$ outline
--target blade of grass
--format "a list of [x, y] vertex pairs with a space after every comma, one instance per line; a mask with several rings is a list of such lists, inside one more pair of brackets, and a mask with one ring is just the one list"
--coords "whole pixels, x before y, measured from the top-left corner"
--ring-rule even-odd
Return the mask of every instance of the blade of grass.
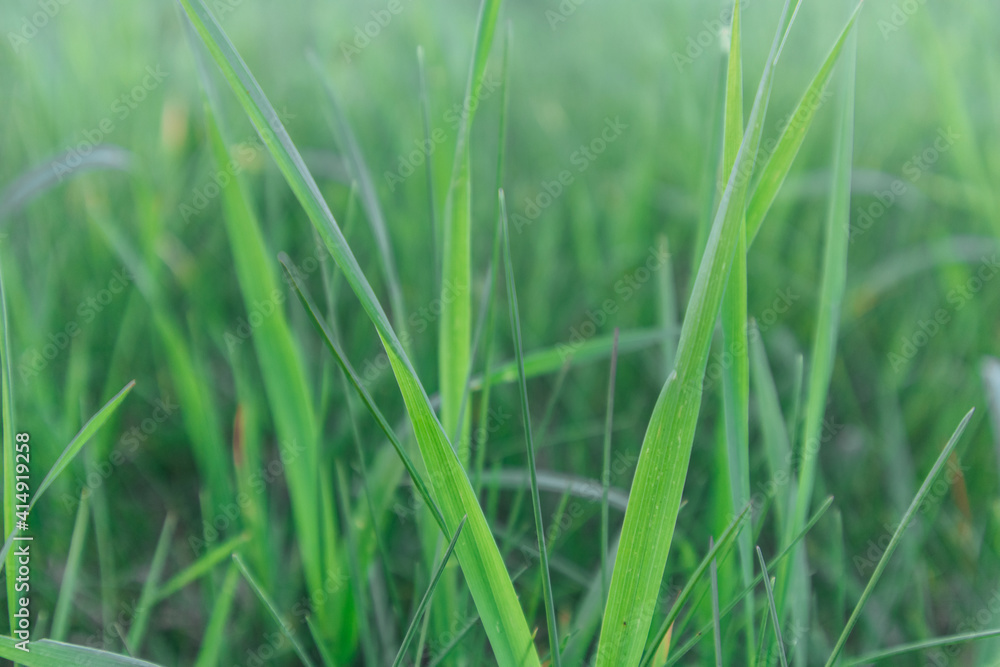
[[9, 628], [12, 634], [16, 626], [14, 613], [17, 609], [16, 578], [12, 573], [16, 572], [17, 565], [15, 555], [8, 552], [16, 533], [15, 528], [17, 520], [15, 449], [15, 436], [13, 423], [14, 405], [11, 370], [12, 360], [10, 340], [10, 326], [6, 298], [6, 292], [0, 267], [0, 418], [2, 422], [3, 472], [3, 511], [2, 524], [6, 541], [0, 556], [0, 568], [7, 566], [6, 591]]
[[[723, 398], [727, 459], [730, 482], [731, 508], [734, 514], [750, 497], [749, 442], [749, 375], [747, 293], [748, 289], [746, 217], [741, 211], [735, 251], [722, 304], [721, 316], [725, 351], [732, 359], [732, 363], [725, 365], [723, 376]], [[740, 1], [734, 3], [728, 66], [724, 116], [723, 173], [728, 173], [733, 169], [743, 136], [743, 79]], [[747, 586], [753, 577], [752, 546], [752, 531], [744, 531], [738, 537], [739, 559], [743, 585]], [[754, 616], [754, 600], [751, 592], [744, 604], [745, 638], [747, 661], [755, 655]]]
[[771, 150], [760, 170], [761, 174], [755, 185], [748, 205], [746, 225], [748, 244], [752, 244], [768, 211], [776, 198], [817, 112], [824, 102], [825, 92], [846, 41], [864, 4], [861, 0], [809, 86], [791, 114], [778, 139], [773, 144], [765, 141], [765, 148]]
[[[713, 625], [714, 651], [716, 667], [722, 667], [722, 647], [721, 642], [722, 636], [721, 623], [721, 619], [719, 611], [719, 591], [717, 565], [716, 559], [712, 559], [710, 570], [711, 598]], [[712, 546], [712, 541], [710, 538], [710, 550]]]
[[619, 331], [616, 326], [614, 334], [608, 386], [603, 451], [603, 457], [601, 483], [602, 487], [601, 506], [601, 559], [600, 563], [601, 571], [602, 599], [607, 599], [609, 580], [608, 576], [609, 522], [609, 497], [611, 454], [612, 426], [614, 407], [617, 355]]
[[231, 562], [227, 570], [221, 586], [216, 595], [195, 663], [195, 667], [213, 667], [221, 663], [223, 647], [227, 636], [226, 627], [232, 605], [240, 579], [240, 573], [235, 563]]
[[974, 407], [963, 418], [934, 464], [904, 515], [883, 553], [837, 641], [826, 663], [826, 667], [832, 667], [837, 661], [860, 615], [898, 544], [924, 499], [929, 492], [940, 471], [944, 468], [974, 412]]
[[238, 553], [233, 553], [233, 560], [246, 581], [278, 625], [284, 635], [288, 638], [301, 661], [308, 667], [315, 667], [311, 659], [268, 595], [260, 586], [243, 561]]
[[[740, 230], [747, 186], [770, 94], [773, 72], [782, 31], [776, 33], [748, 122], [748, 127], [727, 182], [698, 271], [683, 324], [676, 357], [677, 365], [661, 391], [648, 426], [637, 465], [602, 629], [598, 654], [598, 666], [632, 664], [639, 660], [655, 609], [655, 603], [667, 558], [686, 476], [700, 406], [704, 376], [711, 339]], [[784, 25], [789, 6], [786, 0], [779, 25]]]
[[244, 532], [211, 549], [193, 563], [171, 578], [158, 589], [155, 597], [156, 601], [164, 600], [210, 572], [217, 565], [230, 557], [239, 547], [250, 539], [250, 533]]
[[[779, 564], [791, 553], [793, 549], [818, 522], [833, 503], [832, 495], [825, 500], [807, 524], [793, 539], [790, 545], [785, 547], [768, 565], [768, 569], [772, 570]], [[671, 657], [664, 667], [674, 664], [705, 636], [712, 631], [712, 624], [710, 623], [703, 627], [685, 644], [673, 652]], [[720, 613], [721, 618], [727, 617], [741, 602], [745, 598], [749, 591], [763, 580], [763, 574], [757, 574], [750, 587], [746, 588], [734, 597]], [[661, 626], [661, 632], [666, 633], [666, 627]], [[649, 664], [648, 659], [643, 665]]]
[[905, 644], [875, 652], [860, 657], [844, 658], [840, 664], [844, 667], [852, 667], [856, 665], [865, 665], [913, 653], [943, 646], [957, 645], [1000, 636], [1000, 628], [964, 633]]
[[421, 619], [433, 595], [434, 590], [454, 550], [460, 534], [465, 524], [465, 517], [460, 522], [438, 565], [435, 569], [431, 578], [430, 583], [415, 612], [413, 618], [403, 639], [398, 652], [393, 662], [393, 667], [397, 667], [402, 664], [405, 659], [409, 646], [418, 627]]
[[509, 229], [504, 193], [502, 188], [499, 192], [499, 202], [500, 212], [503, 223], [504, 247], [504, 261], [511, 330], [515, 351], [515, 357], [519, 365], [519, 390], [527, 453], [527, 460], [530, 479], [532, 501], [540, 561], [540, 566], [548, 630], [548, 635], [553, 666], [560, 667], [561, 660], [556, 613], [549, 570], [548, 549], [546, 544], [537, 477], [534, 447], [526, 382], [523, 366], [523, 353], [518, 305], [514, 279], [510, 244]]
[[161, 531], [148, 572], [146, 576], [140, 596], [134, 620], [130, 626], [126, 643], [131, 649], [130, 653], [136, 653], [140, 652], [156, 600], [156, 594], [161, 578], [177, 519], [173, 513], [168, 513]]
[[655, 652], [667, 636], [671, 627], [678, 617], [683, 607], [693, 594], [694, 589], [714, 561], [728, 550], [733, 540], [741, 529], [743, 520], [747, 517], [750, 507], [748, 503], [720, 536], [718, 541], [711, 545], [709, 551], [699, 564], [690, 577], [667, 613], [658, 630], [648, 644], [648, 649], [645, 656], [639, 664], [643, 667], [650, 665], [656, 656]]
[[322, 638], [322, 634], [316, 625], [311, 616], [307, 616], [306, 621], [308, 628], [321, 655], [325, 667], [336, 667], [336, 662]]
[[783, 639], [780, 627], [780, 621], [773, 594], [771, 579], [768, 574], [766, 562], [759, 546], [756, 549], [761, 568], [765, 590], [767, 596], [770, 614], [771, 622], [774, 628], [778, 655], [782, 667], [788, 667], [787, 657], [785, 652]]
[[89, 509], [89, 492], [85, 489], [81, 494], [68, 554], [54, 614], [51, 634], [50, 638], [56, 641], [63, 641], [67, 634], [70, 613], [72, 606], [79, 574], [82, 551], [85, 543], [90, 514]]
[[431, 406], [430, 401], [358, 262], [274, 109], [215, 19], [200, 0], [178, 0], [228, 82], [254, 126], [377, 330], [400, 388], [427, 469], [431, 477], [431, 487], [451, 533], [463, 516], [468, 515], [468, 526], [456, 547], [456, 552], [497, 659], [500, 663], [525, 661], [530, 665], [538, 665], [537, 654], [512, 584], [468, 478]]
[[69, 664], [84, 667], [160, 667], [154, 663], [91, 648], [64, 643], [46, 639], [29, 642], [27, 651], [17, 648], [18, 641], [10, 637], [0, 636], [0, 657], [15, 661], [25, 667], [64, 667]]

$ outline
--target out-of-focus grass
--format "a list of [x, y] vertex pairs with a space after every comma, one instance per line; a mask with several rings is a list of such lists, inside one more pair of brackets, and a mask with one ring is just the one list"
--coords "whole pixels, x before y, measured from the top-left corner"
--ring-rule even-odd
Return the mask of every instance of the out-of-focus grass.
[[[32, 434], [32, 489], [37, 489], [82, 424], [133, 377], [137, 385], [33, 507], [32, 611], [39, 635], [125, 654], [124, 636], [141, 642], [136, 657], [160, 664], [298, 664], [286, 627], [314, 663], [392, 662], [408, 629], [426, 664], [493, 664], [500, 635], [477, 621], [486, 596], [469, 578], [476, 548], [501, 550], [484, 581], [514, 588], [506, 611], [523, 613], [539, 657], [547, 660], [552, 618], [568, 664], [596, 658], [604, 600], [602, 570], [615, 577], [623, 514], [611, 503], [602, 540], [602, 483], [581, 491], [567, 480], [602, 480], [612, 330], [620, 328], [609, 461], [609, 486], [629, 489], [654, 404], [669, 371], [691, 362], [673, 355], [716, 211], [753, 97], [732, 108], [729, 3], [501, 3], [495, 24], [510, 27], [509, 90], [501, 85], [502, 38], [473, 54], [480, 4], [378, 2], [275, 5], [232, 0], [207, 3], [280, 116], [401, 343], [389, 356], [325, 246], [213, 62], [204, 68], [216, 96], [209, 123], [185, 17], [170, 4], [17, 1], [0, 8], [0, 246], [12, 404], [4, 428]], [[706, 312], [706, 377], [664, 576], [650, 577], [653, 636], [637, 638], [640, 656], [715, 665], [713, 606], [704, 555], [715, 538], [722, 665], [779, 661], [775, 617], [790, 665], [825, 663], [862, 593], [867, 597], [842, 653], [905, 664], [918, 648], [929, 661], [982, 665], [998, 651], [995, 583], [1000, 573], [997, 410], [979, 373], [997, 353], [1000, 305], [996, 200], [1000, 9], [979, 0], [953, 5], [867, 0], [858, 16], [852, 141], [840, 135], [844, 53], [826, 61], [855, 4], [803, 2], [781, 50], [746, 201], [745, 265], [714, 279], [727, 287], [721, 326]], [[541, 521], [531, 511], [515, 346], [504, 316], [495, 247], [498, 184], [506, 194], [528, 403], [532, 409]], [[757, 90], [783, 3], [744, 2], [739, 35], [743, 91]], [[435, 588], [435, 566], [467, 510], [445, 506], [434, 470], [452, 445], [469, 478], [469, 518]], [[962, 415], [978, 408], [872, 589], [865, 590], [912, 500]], [[282, 250], [295, 280], [326, 300], [314, 307], [368, 397], [359, 403], [277, 262]], [[442, 432], [412, 434], [406, 412], [420, 404], [420, 386], [441, 416]], [[227, 558], [236, 550], [283, 620], [277, 626]], [[443, 531], [415, 490], [388, 433], [441, 508]], [[553, 603], [543, 594], [536, 525], [544, 525]], [[843, 521], [828, 512], [799, 540], [800, 530], [829, 494]], [[750, 547], [759, 545], [775, 582], [772, 604]], [[404, 402], [395, 378], [406, 359], [417, 375]], [[38, 644], [38, 665], [69, 658], [60, 646]], [[722, 534], [748, 503], [742, 533]], [[954, 654], [932, 641], [941, 635], [963, 642]], [[462, 105], [474, 90], [475, 123]], [[479, 341], [476, 318], [491, 297]], [[411, 627], [418, 605], [429, 617]]]

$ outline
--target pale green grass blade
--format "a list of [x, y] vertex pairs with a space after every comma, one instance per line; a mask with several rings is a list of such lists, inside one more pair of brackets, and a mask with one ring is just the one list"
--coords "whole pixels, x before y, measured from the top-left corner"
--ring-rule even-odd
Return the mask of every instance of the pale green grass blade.
[[901, 645], [859, 657], [842, 659], [840, 663], [843, 667], [852, 667], [856, 665], [866, 665], [900, 656], [944, 646], [957, 645], [1000, 636], [1000, 628], [997, 628], [942, 637]]
[[778, 655], [782, 667], [788, 667], [787, 657], [785, 652], [783, 639], [780, 626], [780, 620], [773, 593], [771, 579], [768, 574], [766, 562], [759, 546], [756, 549], [761, 568], [765, 590], [767, 596], [771, 622], [774, 628]]
[[971, 409], [961, 421], [929, 472], [913, 500], [900, 521], [898, 526], [880, 558], [852, 613], [838, 639], [825, 666], [832, 667], [837, 661], [866, 603], [871, 596], [875, 586], [883, 573], [892, 555], [939, 474], [946, 464], [975, 410]]
[[790, 116], [790, 120], [775, 143], [766, 142], [765, 147], [769, 153], [748, 205], [746, 225], [748, 244], [752, 244], [768, 211], [776, 198], [817, 112], [825, 102], [826, 90], [842, 50], [864, 3], [858, 5], [833, 47]]
[[82, 551], [86, 540], [87, 528], [90, 517], [90, 493], [85, 490], [81, 494], [63, 577], [59, 589], [59, 594], [54, 614], [51, 634], [50, 638], [56, 641], [64, 641], [68, 630], [69, 620], [79, 574]]
[[315, 667], [311, 659], [266, 592], [262, 589], [257, 581], [245, 565], [239, 554], [233, 553], [233, 559], [244, 578], [280, 628], [283, 634], [287, 637], [303, 664], [309, 667]]
[[856, 33], [849, 31], [846, 55], [842, 68], [843, 86], [834, 141], [834, 164], [832, 168], [832, 185], [826, 223], [825, 248], [820, 296], [808, 383], [808, 391], [801, 449], [801, 460], [795, 512], [792, 523], [796, 528], [802, 525], [808, 515], [814, 484], [822, 424], [825, 415], [829, 386], [835, 359], [841, 306], [846, 280], [850, 217], [851, 179], [853, 161]]
[[609, 580], [609, 565], [608, 561], [609, 539], [609, 497], [611, 454], [612, 429], [615, 393], [615, 386], [619, 330], [615, 327], [613, 342], [607, 396], [601, 480], [602, 491], [601, 504], [601, 551], [600, 558], [602, 599], [607, 599]]
[[515, 352], [515, 357], [519, 364], [519, 390], [527, 453], [527, 461], [530, 478], [531, 493], [540, 561], [539, 566], [541, 573], [552, 663], [556, 667], [560, 667], [561, 660], [556, 613], [549, 568], [548, 547], [546, 543], [538, 485], [528, 397], [525, 376], [523, 368], [523, 352], [518, 304], [514, 279], [510, 245], [509, 228], [504, 194], [502, 188], [499, 192], [500, 213], [503, 223], [504, 245], [504, 260], [511, 329]]
[[[725, 366], [723, 376], [723, 398], [727, 456], [732, 508], [734, 514], [750, 497], [749, 431], [749, 377], [747, 293], [748, 289], [747, 264], [747, 240], [745, 215], [740, 211], [739, 230], [721, 310], [724, 351], [733, 361]], [[735, 2], [732, 21], [724, 114], [723, 173], [731, 173], [743, 138], [743, 79], [740, 2]], [[747, 586], [753, 577], [752, 546], [752, 531], [744, 531], [738, 537], [739, 559], [743, 585]], [[745, 642], [748, 661], [755, 654], [754, 617], [754, 600], [751, 592], [744, 604]]]
[[195, 667], [213, 667], [220, 664], [221, 655], [227, 635], [227, 623], [229, 619], [230, 612], [240, 579], [240, 571], [232, 561], [227, 569], [221, 586], [216, 595], [208, 621], [207, 627], [195, 663]]
[[[425, 163], [425, 169], [431, 237], [433, 250], [432, 256], [435, 278], [434, 285], [436, 290], [441, 291], [441, 232], [437, 209], [434, 184], [435, 184], [433, 164], [433, 160], [427, 159]], [[422, 126], [424, 135], [425, 145], [432, 145], [432, 138], [430, 100], [427, 81], [424, 50], [422, 46], [417, 46], [418, 79]], [[502, 153], [503, 144], [499, 146]]]
[[431, 407], [429, 399], [371, 287], [334, 218], [272, 106], [215, 19], [200, 0], [179, 0], [283, 174], [377, 330], [402, 393], [431, 482], [431, 487], [451, 533], [463, 516], [468, 515], [468, 524], [455, 550], [498, 661], [505, 664], [524, 661], [530, 665], [537, 665], [538, 661], [527, 625], [509, 576], [464, 469]]
[[149, 569], [146, 575], [137, 607], [137, 612], [128, 632], [127, 645], [131, 649], [129, 653], [136, 653], [140, 652], [154, 607], [157, 589], [158, 589], [173, 534], [177, 521], [176, 515], [168, 513], [159, 537]]
[[0, 656], [27, 667], [64, 667], [71, 665], [78, 667], [159, 667], [154, 663], [91, 648], [64, 643], [46, 639], [29, 642], [27, 652], [16, 648], [17, 640], [4, 636], [0, 636]]
[[415, 612], [413, 618], [403, 639], [398, 652], [393, 662], [393, 667], [396, 667], [403, 664], [408, 650], [421, 619], [433, 595], [434, 590], [454, 550], [461, 532], [465, 524], [464, 517], [457, 528], [438, 565], [433, 572], [430, 583]]
[[[602, 629], [597, 665], [634, 664], [640, 658], [653, 614], [679, 508], [701, 402], [703, 381], [711, 339], [741, 226], [747, 185], [769, 98], [778, 45], [783, 33], [779, 30], [775, 36], [750, 116], [747, 131], [728, 179], [697, 276], [682, 327], [675, 370], [671, 373], [654, 407], [637, 465]], [[786, 1], [780, 25], [784, 25], [789, 5]]]
[[[778, 565], [791, 553], [793, 549], [818, 522], [833, 503], [833, 497], [828, 497], [821, 505], [807, 524], [778, 555], [774, 557], [768, 565], [768, 569], [772, 570]], [[712, 631], [712, 622], [701, 628], [692, 639], [679, 648], [671, 652], [670, 658], [664, 666], [673, 665], [678, 661], [705, 636]], [[750, 591], [754, 587], [763, 580], [763, 574], [757, 574], [751, 585], [736, 595], [720, 613], [720, 618], [725, 618], [737, 607]], [[666, 635], [666, 625], [660, 629]]]
[[658, 273], [658, 288], [660, 297], [658, 301], [661, 326], [666, 331], [671, 333], [663, 338], [662, 345], [663, 362], [664, 366], [663, 378], [664, 382], [674, 367], [674, 354], [676, 350], [677, 342], [676, 337], [673, 332], [679, 331], [677, 297], [677, 288], [675, 284], [674, 269], [667, 236], [663, 233], [659, 238], [659, 255], [666, 258], [664, 265]]
[[684, 606], [691, 597], [695, 588], [705, 573], [720, 555], [725, 554], [740, 531], [744, 520], [748, 514], [750, 506], [746, 505], [743, 509], [720, 536], [718, 540], [711, 545], [708, 552], [691, 575], [661, 623], [659, 628], [648, 643], [648, 648], [645, 656], [639, 664], [643, 667], [653, 664], [657, 649], [663, 642], [671, 626], [675, 622]]
[[158, 589], [154, 600], [159, 601], [169, 597], [212, 571], [215, 566], [230, 558], [239, 547], [250, 539], [250, 533], [244, 532], [211, 549], [193, 563], [171, 578]]
[[472, 238], [471, 130], [477, 105], [469, 104], [480, 91], [495, 30], [500, 4], [500, 0], [482, 0], [465, 95], [466, 111], [461, 118], [445, 207], [443, 225], [441, 308], [438, 344], [441, 405], [441, 420], [446, 434], [455, 438], [454, 447], [466, 455], [460, 459], [465, 467], [469, 467], [468, 450], [464, 446], [471, 421], [461, 414], [461, 403], [471, 365], [472, 308], [471, 290], [466, 289], [456, 296], [445, 292], [448, 286], [471, 286]]

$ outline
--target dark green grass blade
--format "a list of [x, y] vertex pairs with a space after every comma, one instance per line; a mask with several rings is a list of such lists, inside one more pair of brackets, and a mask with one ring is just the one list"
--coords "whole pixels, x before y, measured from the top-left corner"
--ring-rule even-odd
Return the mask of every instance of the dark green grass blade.
[[415, 612], [413, 618], [403, 639], [396, 657], [393, 662], [393, 667], [403, 664], [410, 644], [418, 628], [421, 619], [433, 595], [434, 590], [454, 550], [460, 534], [465, 524], [465, 519], [463, 518], [433, 573], [430, 583]]
[[885, 569], [892, 555], [939, 474], [946, 464], [974, 412], [973, 408], [963, 418], [929, 472], [909, 507], [904, 514], [897, 528], [884, 551], [843, 630], [840, 635], [825, 666], [830, 667], [835, 664], [863, 609]]
[[260, 586], [255, 578], [250, 572], [239, 555], [234, 553], [233, 559], [246, 581], [278, 625], [283, 633], [289, 640], [303, 664], [309, 667], [315, 667], [311, 659], [268, 595]]
[[[776, 33], [749, 119], [747, 131], [728, 179], [697, 276], [682, 327], [675, 369], [666, 382], [654, 408], [637, 464], [601, 633], [598, 666], [633, 664], [640, 658], [651, 621], [678, 513], [700, 407], [703, 382], [709, 348], [743, 217], [746, 190], [770, 94], [773, 72], [782, 33], [780, 28]], [[784, 25], [789, 5], [786, 1], [780, 25]]]
[[71, 665], [78, 667], [158, 667], [155, 663], [115, 654], [100, 650], [45, 639], [29, 643], [27, 652], [16, 648], [17, 641], [9, 637], [0, 636], [0, 657], [15, 660], [25, 667], [64, 667]]
[[523, 352], [521, 336], [520, 319], [514, 278], [510, 245], [509, 228], [504, 194], [502, 188], [499, 192], [499, 205], [503, 223], [504, 245], [504, 260], [511, 329], [515, 350], [515, 357], [519, 365], [519, 390], [527, 451], [527, 461], [530, 477], [531, 493], [540, 561], [540, 567], [549, 637], [549, 643], [553, 666], [560, 667], [561, 661], [555, 605], [553, 597], [548, 555], [539, 494], [528, 398], [523, 363]]
[[779, 659], [782, 667], [788, 667], [787, 657], [785, 653], [783, 637], [781, 632], [779, 615], [775, 602], [770, 578], [768, 574], [766, 562], [759, 546], [756, 549], [761, 568], [765, 590], [767, 596], [771, 622], [774, 628]]

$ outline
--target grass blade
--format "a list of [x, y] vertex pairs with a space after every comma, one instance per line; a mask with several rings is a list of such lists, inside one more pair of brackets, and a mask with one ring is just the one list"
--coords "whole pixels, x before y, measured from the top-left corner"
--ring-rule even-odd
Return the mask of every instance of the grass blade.
[[4, 636], [0, 636], [0, 657], [15, 661], [25, 667], [63, 667], [70, 665], [81, 667], [159, 667], [154, 663], [91, 648], [64, 643], [46, 639], [29, 642], [27, 651], [16, 648], [17, 640]]
[[307, 667], [315, 667], [311, 659], [294, 634], [267, 594], [261, 587], [245, 565], [239, 554], [233, 553], [233, 559], [237, 567], [261, 602], [279, 626], [283, 633], [289, 640], [298, 656]]
[[[721, 619], [719, 611], [719, 591], [717, 567], [717, 562], [713, 558], [710, 568], [711, 599], [713, 623], [714, 653], [715, 657], [716, 667], [722, 667], [722, 654], [721, 636], [722, 632], [721, 627]], [[712, 545], [710, 539], [710, 549]]]
[[212, 607], [207, 626], [195, 663], [195, 667], [211, 667], [220, 664], [222, 649], [227, 635], [226, 627], [235, 594], [239, 583], [240, 573], [235, 563], [231, 562], [227, 570], [220, 589], [219, 589]]
[[519, 390], [527, 451], [527, 460], [530, 479], [531, 493], [540, 561], [540, 565], [552, 663], [557, 667], [561, 665], [560, 647], [558, 637], [558, 630], [549, 569], [548, 550], [546, 543], [539, 493], [526, 382], [523, 365], [523, 353], [518, 305], [514, 279], [510, 245], [509, 228], [504, 194], [502, 188], [499, 192], [499, 203], [504, 235], [504, 259], [511, 328], [515, 351], [515, 357], [519, 364]]
[[156, 601], [165, 599], [207, 574], [217, 565], [232, 555], [237, 548], [250, 539], [250, 534], [245, 532], [211, 549], [193, 563], [177, 574], [160, 587], [156, 594]]
[[445, 551], [438, 565], [434, 571], [429, 585], [414, 614], [413, 618], [403, 639], [399, 650], [393, 663], [393, 667], [397, 667], [403, 663], [410, 644], [420, 624], [420, 620], [433, 596], [434, 590], [456, 545], [461, 532], [465, 524], [465, 518], [463, 518]]
[[885, 569], [892, 555], [910, 524], [924, 499], [930, 491], [935, 480], [948, 461], [974, 412], [972, 408], [961, 421], [931, 469], [903, 517], [883, 553], [831, 653], [825, 667], [832, 667], [836, 662], [849, 636], [874, 588]]
[[[780, 28], [776, 33], [750, 116], [747, 132], [742, 142], [720, 203], [699, 269], [682, 327], [675, 370], [670, 375], [658, 399], [648, 426], [637, 465], [602, 629], [597, 665], [633, 664], [640, 658], [652, 618], [679, 508], [701, 401], [702, 387], [710, 343], [741, 225], [748, 178], [770, 96], [773, 71], [782, 34]], [[789, 5], [786, 1], [779, 25], [784, 25]]]
[[767, 566], [759, 545], [756, 549], [761, 568], [765, 590], [767, 595], [771, 621], [773, 626], [777, 642], [777, 650], [780, 662], [783, 667], [788, 667], [787, 659], [784, 648], [784, 643], [781, 632], [779, 615], [775, 602], [772, 587], [771, 580], [768, 574]]
[[173, 513], [168, 513], [155, 549], [152, 561], [141, 592], [135, 618], [129, 630], [128, 637], [126, 643], [133, 653], [139, 653], [156, 599], [156, 592], [161, 578], [177, 519]]
[[51, 639], [62, 642], [66, 636], [79, 573], [82, 551], [85, 543], [90, 514], [89, 509], [89, 492], [85, 490], [81, 494], [70, 544], [70, 548], [62, 581], [59, 588], [59, 594], [54, 614], [51, 635]]
[[748, 244], [752, 244], [768, 211], [776, 198], [817, 112], [825, 100], [825, 92], [846, 41], [864, 4], [861, 0], [806, 91], [789, 117], [789, 121], [774, 144], [764, 146], [771, 150], [766, 162], [761, 168], [761, 174], [756, 184], [748, 205], [746, 225]]
[[859, 657], [843, 659], [840, 664], [844, 667], [852, 667], [856, 665], [865, 665], [896, 657], [943, 646], [956, 645], [1000, 636], [1000, 628], [997, 628], [942, 637], [901, 645], [869, 654]]
[[609, 524], [609, 497], [611, 453], [612, 428], [614, 405], [619, 331], [616, 327], [614, 334], [608, 388], [603, 450], [603, 458], [601, 482], [602, 486], [601, 509], [601, 573], [602, 599], [607, 599], [609, 579], [608, 574]]

